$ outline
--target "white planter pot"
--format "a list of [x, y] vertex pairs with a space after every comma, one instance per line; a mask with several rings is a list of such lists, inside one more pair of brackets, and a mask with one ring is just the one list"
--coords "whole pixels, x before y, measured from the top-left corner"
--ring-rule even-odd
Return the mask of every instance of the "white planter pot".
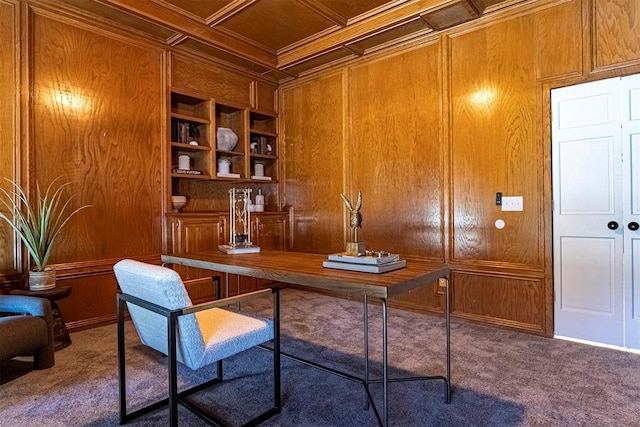
[[55, 288], [56, 284], [56, 275], [55, 270], [51, 269], [45, 269], [45, 271], [31, 271], [29, 274], [29, 286], [30, 290], [35, 291], [42, 291], [51, 289]]

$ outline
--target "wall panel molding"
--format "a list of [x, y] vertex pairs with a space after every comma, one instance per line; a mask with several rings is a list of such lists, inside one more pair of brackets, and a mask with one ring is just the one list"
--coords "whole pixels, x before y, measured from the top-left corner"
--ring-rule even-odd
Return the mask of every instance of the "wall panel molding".
[[[20, 178], [20, 152], [18, 143], [20, 136], [20, 91], [20, 38], [19, 27], [20, 9], [18, 4], [0, 0], [0, 73], [1, 77], [0, 82], [0, 188], [10, 191], [11, 187], [3, 178], [15, 180]], [[21, 260], [20, 247], [10, 227], [4, 221], [0, 221], [0, 272], [9, 272], [20, 270]], [[0, 281], [13, 283], [13, 279], [5, 279]], [[0, 211], [9, 214], [1, 204]]]
[[640, 64], [640, 39], [638, 35], [640, 31], [640, 8], [636, 0], [589, 0], [588, 4], [591, 6], [592, 48], [591, 55], [593, 63], [592, 70], [596, 72]]
[[524, 277], [507, 277], [500, 275], [494, 275], [473, 273], [453, 272], [452, 277], [453, 284], [452, 307], [452, 312], [454, 316], [471, 320], [524, 330], [540, 334], [546, 333], [549, 327], [545, 320], [545, 285], [543, 280]]

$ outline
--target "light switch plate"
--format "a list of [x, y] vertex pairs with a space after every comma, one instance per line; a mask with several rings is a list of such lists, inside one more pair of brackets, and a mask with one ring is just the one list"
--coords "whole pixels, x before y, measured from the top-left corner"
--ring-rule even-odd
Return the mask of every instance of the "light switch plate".
[[523, 211], [523, 196], [503, 196], [502, 201], [502, 211]]

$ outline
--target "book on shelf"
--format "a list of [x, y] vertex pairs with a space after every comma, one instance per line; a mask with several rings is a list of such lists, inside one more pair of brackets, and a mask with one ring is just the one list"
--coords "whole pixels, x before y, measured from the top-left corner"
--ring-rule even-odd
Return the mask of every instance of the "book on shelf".
[[268, 181], [272, 180], [272, 177], [266, 176], [259, 176], [253, 175], [252, 174], [251, 179], [260, 180]]
[[197, 175], [202, 175], [203, 173], [202, 171], [194, 170], [187, 170], [175, 168], [173, 168], [172, 173], [180, 174]]
[[171, 125], [171, 140], [176, 142], [185, 143], [189, 142], [191, 140], [195, 139], [195, 127], [192, 123], [176, 120], [172, 120]]
[[231, 178], [240, 178], [241, 175], [238, 173], [224, 173], [218, 172], [217, 175], [218, 177]]
[[406, 267], [406, 260], [403, 259], [378, 265], [376, 264], [362, 264], [327, 260], [323, 262], [323, 267], [328, 268], [352, 271], [372, 273], [382, 273], [400, 269]]
[[359, 256], [349, 255], [345, 252], [327, 255], [329, 261], [345, 262], [358, 264], [375, 265], [379, 265], [386, 264], [392, 262], [398, 261], [400, 259], [399, 254], [390, 254], [383, 256], [379, 257], [375, 256]]

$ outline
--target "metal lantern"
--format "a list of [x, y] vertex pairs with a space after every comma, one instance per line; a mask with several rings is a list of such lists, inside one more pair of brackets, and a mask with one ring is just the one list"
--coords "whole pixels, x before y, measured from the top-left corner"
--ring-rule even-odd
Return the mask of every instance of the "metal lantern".
[[239, 189], [233, 188], [229, 190], [230, 214], [229, 241], [228, 245], [220, 245], [219, 250], [228, 254], [260, 252], [260, 247], [253, 245], [251, 239], [251, 214], [249, 208], [251, 204], [251, 189]]

